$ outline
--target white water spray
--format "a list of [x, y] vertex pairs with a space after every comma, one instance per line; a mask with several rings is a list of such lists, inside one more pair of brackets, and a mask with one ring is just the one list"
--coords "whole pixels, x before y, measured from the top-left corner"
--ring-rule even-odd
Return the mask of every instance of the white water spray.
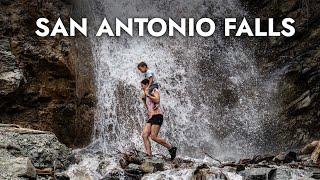
[[[164, 122], [160, 135], [179, 148], [179, 156], [198, 158], [203, 156], [205, 152], [222, 159], [230, 157], [238, 159], [242, 156], [248, 156], [263, 150], [263, 121], [268, 120], [268, 111], [266, 107], [271, 96], [262, 84], [260, 75], [256, 67], [252, 49], [247, 50], [240, 39], [226, 38], [218, 29], [213, 37], [184, 37], [178, 35], [174, 37], [163, 36], [158, 38], [145, 35], [144, 37], [132, 37], [126, 34], [119, 37], [107, 37], [91, 38], [95, 65], [95, 81], [97, 90], [96, 94], [98, 102], [95, 117], [95, 127], [94, 141], [91, 147], [96, 151], [101, 151], [106, 154], [134, 147], [139, 150], [143, 150], [143, 145], [140, 135], [147, 118], [146, 113], [140, 98], [140, 77], [136, 67], [140, 61], [145, 61], [151, 69], [156, 71], [157, 79], [161, 86], [161, 103], [164, 110]], [[196, 19], [203, 17], [209, 17], [223, 20], [226, 17], [243, 17], [247, 15], [237, 0], [206, 0], [196, 1], [190, 0], [160, 1], [144, 0], [126, 0], [122, 1], [106, 0], [95, 0], [85, 3], [90, 9], [92, 17], [98, 26], [105, 16], [111, 23], [115, 18], [126, 19], [132, 17], [154, 17], [178, 19], [185, 17], [192, 17]], [[152, 148], [155, 153], [167, 153], [164, 148], [153, 143]]]
[[[141, 79], [135, 66], [141, 61], [145, 61], [156, 73], [161, 86], [161, 99], [165, 114], [164, 124], [161, 130], [161, 134], [174, 144], [178, 146], [180, 155], [196, 157], [205, 151], [221, 157], [251, 154], [257, 151], [256, 142], [261, 138], [261, 111], [259, 112], [261, 101], [265, 100], [268, 95], [261, 95], [258, 87], [259, 75], [255, 67], [255, 61], [250, 51], [243, 46], [241, 40], [227, 39], [218, 31], [215, 36], [209, 38], [197, 37], [188, 38], [183, 36], [157, 38], [148, 36], [142, 37], [132, 37], [124, 35], [116, 38], [108, 37], [102, 37], [93, 40], [93, 45], [96, 67], [95, 73], [98, 103], [95, 119], [95, 137], [104, 152], [111, 152], [117, 149], [121, 150], [132, 147], [143, 150], [140, 134], [146, 120], [145, 111], [140, 100], [140, 83]], [[233, 0], [223, 1], [156, 1], [124, 1], [120, 2], [96, 0], [90, 4], [92, 9], [100, 8], [100, 13], [94, 16], [98, 23], [106, 16], [111, 23], [116, 17], [126, 19], [130, 17], [152, 17], [171, 18], [192, 17], [196, 19], [205, 16], [210, 16], [219, 19], [230, 16], [237, 17], [244, 17], [247, 13], [241, 10], [239, 3]], [[163, 152], [163, 148], [156, 146], [152, 147], [158, 152]]]

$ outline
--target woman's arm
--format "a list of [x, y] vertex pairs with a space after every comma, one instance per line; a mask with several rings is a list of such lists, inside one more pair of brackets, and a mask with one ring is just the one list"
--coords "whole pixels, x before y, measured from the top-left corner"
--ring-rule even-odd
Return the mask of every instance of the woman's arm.
[[154, 91], [154, 93], [147, 95], [154, 103], [160, 103], [160, 93], [158, 91]]

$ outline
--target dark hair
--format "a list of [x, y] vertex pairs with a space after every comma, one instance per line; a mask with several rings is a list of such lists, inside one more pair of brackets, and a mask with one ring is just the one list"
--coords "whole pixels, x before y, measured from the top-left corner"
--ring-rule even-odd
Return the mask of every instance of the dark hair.
[[149, 84], [149, 80], [147, 79], [145, 79], [141, 81], [141, 84], [148, 85]]
[[142, 67], [148, 67], [146, 63], [144, 62], [140, 62], [137, 67], [137, 68]]

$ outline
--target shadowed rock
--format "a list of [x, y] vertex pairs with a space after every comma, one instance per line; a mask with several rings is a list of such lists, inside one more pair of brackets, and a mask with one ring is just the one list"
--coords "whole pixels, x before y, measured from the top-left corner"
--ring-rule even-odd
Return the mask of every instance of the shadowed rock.
[[71, 153], [71, 149], [67, 148], [65, 145], [60, 143], [57, 138], [53, 133], [23, 128], [19, 128], [18, 126], [12, 126], [14, 125], [6, 126], [0, 123], [0, 132], [1, 136], [0, 141], [0, 179], [19, 177], [35, 178], [36, 175], [48, 175], [50, 176], [54, 174], [54, 172], [58, 172], [67, 168], [70, 163], [67, 159]]

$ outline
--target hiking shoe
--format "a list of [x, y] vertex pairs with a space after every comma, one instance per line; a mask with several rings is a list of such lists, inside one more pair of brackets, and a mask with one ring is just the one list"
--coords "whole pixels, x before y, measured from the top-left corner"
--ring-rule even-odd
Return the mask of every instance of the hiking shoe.
[[171, 160], [174, 160], [176, 156], [177, 147], [173, 147], [168, 150], [171, 157]]

